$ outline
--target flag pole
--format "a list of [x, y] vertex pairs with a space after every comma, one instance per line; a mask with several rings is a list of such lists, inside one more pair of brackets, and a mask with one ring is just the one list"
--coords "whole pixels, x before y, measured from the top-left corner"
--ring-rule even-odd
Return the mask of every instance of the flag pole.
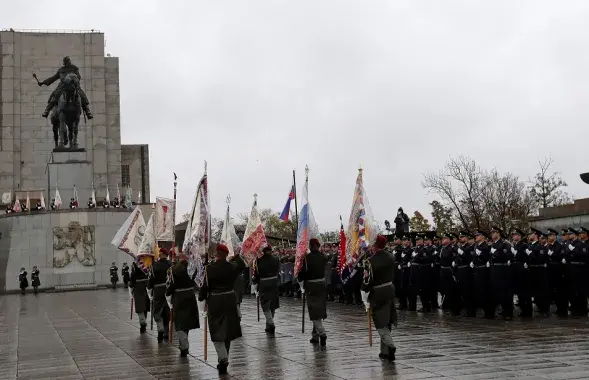
[[[150, 323], [150, 330], [154, 331], [153, 330], [153, 326], [154, 318], [153, 314], [154, 308], [154, 303], [152, 299], [151, 303], [150, 314], [151, 314]], [[154, 249], [154, 257], [152, 261], [152, 267], [155, 262], [155, 253], [157, 252], [158, 244], [157, 240], [155, 240]], [[155, 205], [152, 205], [152, 215], [155, 220]], [[157, 225], [154, 219], [154, 226], [156, 226]], [[139, 207], [139, 204], [136, 206]]]
[[[174, 183], [173, 181], [174, 190], [173, 195], [174, 203], [172, 215], [172, 220], [173, 224], [172, 229], [172, 251], [171, 256], [172, 266], [174, 261], [175, 253], [175, 219], [176, 209], [177, 187], [177, 177], [176, 173], [172, 173], [174, 174]], [[172, 344], [173, 338], [173, 309], [170, 309], [169, 318], [169, 343]]]
[[372, 324], [371, 317], [372, 315], [371, 308], [368, 308], [367, 314], [368, 330], [368, 337], [369, 345], [371, 348], [373, 344], [372, 339]]
[[[256, 295], [257, 305], [257, 320], [259, 323], [260, 319], [260, 303], [259, 292], [259, 288], [258, 289], [258, 294]], [[257, 257], [256, 260], [253, 262], [254, 268], [252, 268], [252, 279], [257, 268], [256, 267]], [[257, 193], [255, 193], [254, 196], [254, 203], [256, 206], [257, 209]], [[259, 283], [258, 282], [258, 287], [259, 287]]]
[[[205, 363], [208, 358], [208, 341], [207, 337], [208, 329], [208, 303], [205, 303], [205, 307], [203, 321], [204, 325], [203, 332], [204, 358]], [[209, 252], [210, 242], [212, 234], [211, 230], [212, 228], [212, 221], [210, 217], [210, 213], [209, 211], [208, 230], [208, 242], [206, 251], [206, 255], [204, 268], [205, 272], [204, 277], [204, 281], [208, 281], [207, 279], [206, 268], [208, 264], [209, 258]], [[207, 165], [205, 160], [205, 174]], [[207, 186], [207, 195], [208, 193], [208, 184]], [[207, 202], [208, 207], [209, 206]]]

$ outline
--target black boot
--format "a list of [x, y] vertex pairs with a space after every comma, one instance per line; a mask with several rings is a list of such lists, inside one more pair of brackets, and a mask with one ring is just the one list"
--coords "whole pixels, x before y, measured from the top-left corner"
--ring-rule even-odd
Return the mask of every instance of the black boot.
[[223, 375], [227, 374], [228, 361], [225, 359], [218, 363], [217, 367], [219, 375]]
[[86, 115], [87, 119], [89, 120], [93, 119], [93, 115], [92, 114], [90, 111], [89, 107], [87, 105], [83, 107], [83, 110]]
[[389, 347], [389, 353], [388, 360], [391, 362], [395, 361], [395, 359], [396, 347]]
[[180, 352], [180, 356], [183, 357], [187, 357], [188, 355], [189, 350], [187, 349], [182, 350], [181, 348]]
[[44, 118], [46, 118], [50, 115], [49, 114], [54, 106], [52, 103], [48, 103], [48, 104], [45, 110], [42, 114], [41, 116]]
[[272, 327], [267, 327], [265, 330], [266, 333], [273, 335], [275, 332], [275, 326], [270, 326]]
[[158, 343], [162, 343], [164, 339], [164, 337], [163, 332], [159, 332], [159, 330], [157, 334], [157, 339]]
[[140, 334], [142, 334], [146, 333], [146, 325], [141, 325], [140, 328]]
[[318, 344], [319, 343], [319, 339], [316, 337], [312, 337], [314, 338], [310, 339], [310, 343], [314, 344]]
[[325, 347], [326, 346], [326, 342], [327, 338], [326, 336], [322, 336], [321, 338], [320, 336], [320, 345], [321, 347]]

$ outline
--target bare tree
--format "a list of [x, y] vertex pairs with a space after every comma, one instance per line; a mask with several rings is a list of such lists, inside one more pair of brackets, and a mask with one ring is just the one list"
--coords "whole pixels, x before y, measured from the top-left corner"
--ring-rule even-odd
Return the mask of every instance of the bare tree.
[[533, 180], [531, 180], [530, 191], [533, 197], [540, 207], [546, 208], [547, 207], [562, 205], [572, 202], [571, 197], [561, 189], [567, 186], [567, 184], [558, 172], [550, 172], [550, 167], [554, 162], [551, 157], [548, 157], [543, 160], [539, 160], [540, 170], [535, 176]]

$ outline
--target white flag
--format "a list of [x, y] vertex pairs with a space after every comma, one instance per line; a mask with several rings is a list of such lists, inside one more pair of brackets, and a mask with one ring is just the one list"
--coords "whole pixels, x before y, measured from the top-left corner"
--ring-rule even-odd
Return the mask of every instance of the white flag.
[[155, 255], [154, 250], [156, 242], [155, 236], [154, 223], [154, 214], [152, 214], [149, 219], [140, 245], [138, 251], [138, 255]]
[[183, 248], [183, 252], [189, 256], [188, 272], [191, 276], [196, 272], [196, 281], [199, 286], [204, 282], [204, 269], [202, 257], [208, 255], [210, 240], [210, 227], [211, 217], [210, 217], [208, 181], [205, 167], [205, 173], [199, 182], [191, 210], [190, 210]]
[[120, 206], [120, 204], [122, 204], [121, 196], [118, 184], [117, 182], [117, 198]]
[[16, 212], [21, 212], [21, 206], [20, 201], [18, 195], [16, 195], [15, 204], [14, 202], [13, 211]]
[[171, 199], [156, 197], [155, 218], [155, 237], [157, 241], [174, 241], [174, 221], [175, 201]]
[[26, 209], [30, 211], [30, 199], [28, 191], [26, 194]]
[[94, 186], [92, 189], [91, 200], [94, 205], [96, 205], [96, 196]]
[[139, 189], [138, 194], [137, 203], [138, 205], [142, 203], [141, 195], [141, 191]]
[[108, 186], [107, 184], [106, 192], [106, 196], [105, 200], [108, 205], [110, 206], [110, 195], [108, 187]]
[[10, 204], [11, 202], [11, 192], [6, 192], [2, 194], [2, 203], [5, 204]]
[[121, 227], [111, 242], [112, 245], [125, 252], [134, 258], [136, 258], [145, 232], [145, 222], [142, 214], [140, 208], [135, 208], [134, 210]]
[[235, 228], [231, 219], [229, 206], [228, 204], [226, 214], [221, 235], [220, 239], [220, 243], [225, 244], [229, 251], [228, 259], [229, 258], [235, 255], [235, 251], [239, 248], [239, 239], [235, 231]]
[[46, 205], [45, 206], [45, 201], [43, 192], [41, 192], [41, 196], [40, 203], [42, 209], [45, 209]]
[[242, 245], [242, 257], [249, 267], [257, 257], [261, 257], [263, 253], [260, 250], [267, 242], [265, 234], [258, 210], [257, 205], [257, 197], [256, 195], [254, 201], [247, 223]]
[[54, 204], [56, 208], [60, 208], [61, 204], [62, 206], [62, 201], [58, 188], [56, 188], [55, 195], [55, 197]]

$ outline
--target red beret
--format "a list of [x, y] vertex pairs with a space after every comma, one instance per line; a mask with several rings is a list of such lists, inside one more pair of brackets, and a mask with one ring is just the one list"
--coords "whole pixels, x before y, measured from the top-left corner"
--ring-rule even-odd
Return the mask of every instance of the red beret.
[[227, 246], [224, 244], [218, 244], [216, 250], [218, 252], [223, 252], [227, 254], [229, 254], [229, 250]]
[[375, 246], [377, 248], [381, 249], [385, 247], [388, 241], [387, 238], [381, 235], [378, 235], [376, 239]]
[[168, 255], [168, 253], [169, 253], [167, 248], [161, 248], [159, 251], [160, 254]]
[[309, 244], [313, 244], [320, 245], [320, 243], [318, 239], [314, 238], [312, 238], [311, 240], [310, 238]]

